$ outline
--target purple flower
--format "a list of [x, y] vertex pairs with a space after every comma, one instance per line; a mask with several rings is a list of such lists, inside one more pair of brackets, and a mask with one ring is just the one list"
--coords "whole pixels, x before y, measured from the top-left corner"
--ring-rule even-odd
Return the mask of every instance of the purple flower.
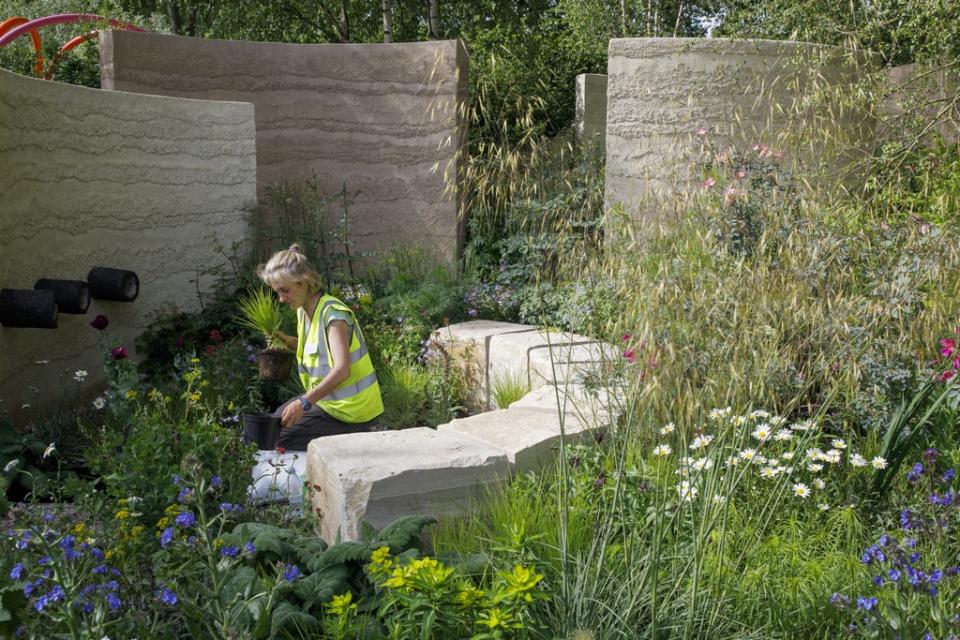
[[92, 573], [96, 575], [105, 575], [108, 571], [107, 565], [101, 564], [92, 569]]
[[286, 567], [282, 578], [290, 582], [293, 582], [301, 576], [301, 571], [297, 565], [286, 565]]
[[196, 519], [193, 513], [189, 511], [179, 514], [175, 519], [175, 524], [182, 528], [187, 528], [191, 527], [196, 523]]
[[188, 500], [191, 495], [193, 491], [191, 488], [185, 487], [178, 493], [177, 501], [182, 504]]
[[479, 314], [478, 313], [477, 309], [473, 308], [469, 308], [471, 309], [468, 309], [467, 313], [469, 317], [475, 317]]
[[114, 593], [111, 592], [106, 595], [106, 600], [110, 608], [115, 611], [121, 607], [122, 603], [121, 599]]
[[850, 599], [846, 595], [839, 593], [835, 592], [830, 596], [829, 601], [831, 605], [838, 607], [847, 607], [850, 603]]
[[221, 550], [221, 554], [225, 557], [233, 558], [238, 556], [240, 551], [238, 547], [234, 546], [224, 546]]
[[862, 596], [858, 596], [856, 603], [857, 608], [867, 611], [870, 611], [874, 609], [878, 603], [878, 598], [870, 598]]
[[102, 562], [105, 558], [104, 552], [100, 549], [96, 547], [91, 547], [91, 554], [97, 561]]
[[111, 351], [111, 358], [115, 360], [120, 360], [128, 358], [128, 352], [126, 348], [122, 347], [114, 347]]
[[890, 580], [895, 582], [899, 580], [901, 576], [901, 572], [895, 568], [891, 568], [888, 572], [888, 576]]
[[44, 522], [51, 523], [54, 518], [52, 512], [48, 511], [44, 511], [41, 516]]
[[955, 478], [956, 473], [954, 469], [950, 468], [945, 471], [942, 477], [942, 483], [948, 483]]
[[917, 482], [923, 474], [924, 470], [922, 463], [918, 462], [913, 465], [912, 469], [908, 472], [907, 477], [908, 482], [912, 484]]
[[211, 479], [210, 484], [212, 488], [217, 488], [221, 487], [222, 481], [220, 477], [221, 476], [215, 475], [211, 477]]
[[109, 319], [105, 315], [99, 314], [88, 324], [96, 330], [103, 331], [109, 324]]
[[160, 538], [160, 542], [161, 546], [165, 548], [172, 540], [174, 536], [174, 527], [167, 527], [161, 534]]
[[170, 589], [165, 587], [159, 592], [158, 596], [162, 603], [171, 606], [175, 605], [178, 601], [178, 596]]
[[9, 576], [11, 580], [20, 580], [23, 575], [25, 568], [23, 564], [18, 562], [13, 568], [10, 573]]
[[910, 510], [905, 508], [900, 513], [899, 517], [901, 528], [908, 530], [913, 528], [914, 524], [912, 520], [912, 515]]
[[873, 583], [878, 586], [883, 586], [883, 585], [885, 581], [883, 575], [876, 575], [873, 579]]
[[245, 545], [245, 550], [247, 553], [254, 554], [256, 553], [256, 548], [253, 542], [252, 541], [248, 541]]

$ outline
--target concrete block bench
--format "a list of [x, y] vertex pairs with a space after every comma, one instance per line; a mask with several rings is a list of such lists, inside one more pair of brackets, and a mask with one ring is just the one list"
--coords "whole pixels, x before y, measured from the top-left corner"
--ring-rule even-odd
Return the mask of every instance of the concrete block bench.
[[506, 454], [502, 450], [455, 433], [423, 428], [332, 436], [311, 441], [307, 453], [307, 469], [314, 512], [320, 519], [320, 535], [329, 542], [337, 540], [354, 540], [359, 537], [361, 520], [380, 528], [404, 515], [425, 513], [440, 517], [469, 514], [475, 498], [509, 479], [509, 467]]

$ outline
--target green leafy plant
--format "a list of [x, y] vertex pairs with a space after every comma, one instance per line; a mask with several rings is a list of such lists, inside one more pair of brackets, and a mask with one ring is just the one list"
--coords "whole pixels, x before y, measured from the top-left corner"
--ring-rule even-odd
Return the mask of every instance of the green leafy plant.
[[276, 336], [277, 332], [281, 330], [285, 323], [286, 317], [280, 304], [269, 290], [262, 287], [254, 290], [249, 294], [241, 297], [238, 303], [241, 315], [237, 319], [238, 323], [261, 334], [266, 337], [268, 349], [287, 350], [288, 346]]
[[513, 403], [524, 397], [531, 389], [530, 384], [524, 372], [511, 371], [499, 377], [493, 381], [491, 392], [491, 396], [497, 407], [504, 409]]

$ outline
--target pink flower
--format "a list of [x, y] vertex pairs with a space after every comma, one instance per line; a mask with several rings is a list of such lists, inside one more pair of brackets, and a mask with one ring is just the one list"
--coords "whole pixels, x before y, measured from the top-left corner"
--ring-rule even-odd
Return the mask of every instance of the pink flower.
[[740, 169], [736, 171], [735, 175], [737, 179], [743, 179], [746, 177], [747, 173], [744, 169]]
[[622, 343], [630, 340], [632, 336], [630, 333], [625, 333], [621, 338]]
[[940, 375], [939, 380], [940, 382], [944, 382], [948, 381], [953, 378], [955, 374], [955, 370], [946, 370]]
[[715, 185], [716, 183], [715, 179], [711, 177], [712, 178], [707, 178], [704, 182], [704, 188], [709, 189]]
[[699, 127], [696, 131], [696, 135], [700, 137], [705, 137], [708, 133], [708, 129], [705, 127]]
[[115, 360], [120, 360], [128, 358], [128, 352], [126, 348], [122, 347], [116, 347], [111, 350], [111, 358]]
[[954, 340], [949, 338], [945, 338], [940, 340], [939, 344], [941, 345], [940, 354], [945, 357], [949, 357], [953, 354], [956, 349], [956, 344]]
[[634, 349], [628, 349], [623, 352], [624, 357], [629, 363], [634, 364], [636, 361], [636, 354]]
[[730, 205], [734, 203], [736, 199], [737, 195], [736, 189], [729, 185], [724, 191], [724, 201], [726, 205]]
[[109, 322], [108, 318], [103, 314], [98, 315], [90, 322], [90, 326], [100, 331], [102, 331], [108, 326]]
[[784, 154], [783, 150], [775, 150], [772, 155], [778, 160], [782, 160], [784, 158]]

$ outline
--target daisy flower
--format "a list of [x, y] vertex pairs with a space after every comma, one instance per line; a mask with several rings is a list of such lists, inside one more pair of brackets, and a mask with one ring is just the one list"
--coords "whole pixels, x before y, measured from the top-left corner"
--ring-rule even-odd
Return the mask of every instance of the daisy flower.
[[81, 382], [88, 376], [88, 372], [85, 370], [76, 370], [73, 377], [76, 382]]
[[821, 478], [815, 478], [812, 482], [812, 483], [816, 489], [820, 490], [824, 489], [826, 485], [825, 481]]
[[868, 461], [861, 455], [857, 453], [851, 455], [849, 460], [851, 465], [855, 467], [865, 467], [868, 465]]
[[663, 426], [659, 431], [659, 435], [667, 435], [673, 433], [675, 430], [675, 426], [672, 422]]
[[698, 492], [697, 488], [691, 485], [689, 481], [683, 480], [676, 487], [679, 497], [685, 501], [692, 501], [696, 496]]
[[785, 428], [777, 431], [774, 437], [775, 440], [783, 442], [793, 439], [794, 435], [790, 429]]
[[888, 464], [887, 460], [880, 456], [875, 456], [870, 463], [875, 469], [880, 470], [887, 468]]
[[768, 479], [772, 479], [776, 477], [778, 473], [776, 468], [769, 466], [765, 466], [760, 472], [761, 478]]
[[771, 417], [769, 412], [761, 409], [762, 410], [755, 410], [749, 415], [753, 418], [758, 419], [756, 418], [765, 419]]
[[793, 494], [798, 497], [803, 498], [807, 498], [811, 495], [811, 491], [807, 485], [803, 483], [797, 483], [793, 485]]
[[842, 439], [837, 438], [832, 440], [831, 445], [834, 449], [842, 450], [847, 448], [847, 443]]
[[701, 435], [697, 436], [689, 446], [690, 450], [696, 450], [705, 448], [714, 440], [714, 436], [710, 435]]
[[739, 458], [749, 461], [754, 459], [756, 455], [756, 451], [754, 449], [749, 448], [739, 451]]
[[765, 423], [758, 425], [756, 429], [751, 433], [752, 437], [760, 441], [760, 442], [764, 442], [770, 438], [772, 434], [769, 425]]
[[653, 450], [652, 455], [659, 457], [669, 456], [672, 452], [672, 447], [668, 444], [661, 444], [656, 446]]
[[807, 467], [808, 471], [812, 473], [817, 473], [823, 470], [823, 465], [818, 463], [810, 463]]

